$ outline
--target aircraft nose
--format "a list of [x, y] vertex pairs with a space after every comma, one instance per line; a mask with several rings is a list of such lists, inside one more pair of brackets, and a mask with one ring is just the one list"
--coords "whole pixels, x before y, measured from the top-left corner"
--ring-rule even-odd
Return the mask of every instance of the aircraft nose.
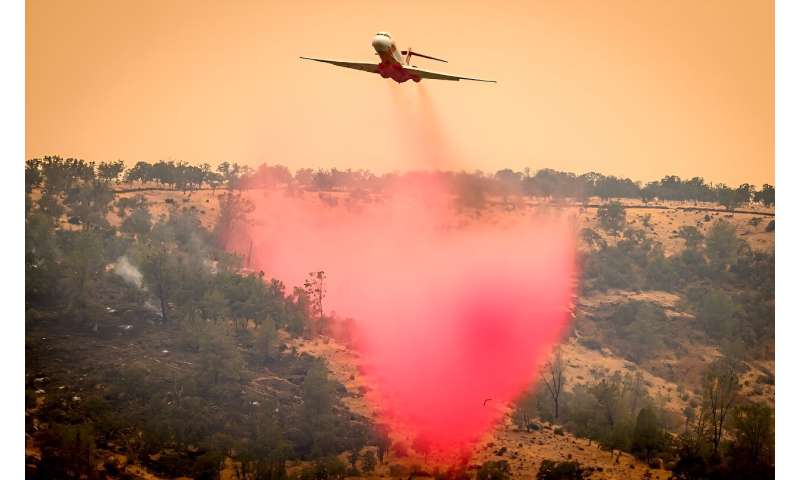
[[391, 40], [384, 36], [380, 35], [376, 35], [372, 41], [372, 45], [375, 50], [379, 52], [384, 52], [390, 49], [391, 45]]

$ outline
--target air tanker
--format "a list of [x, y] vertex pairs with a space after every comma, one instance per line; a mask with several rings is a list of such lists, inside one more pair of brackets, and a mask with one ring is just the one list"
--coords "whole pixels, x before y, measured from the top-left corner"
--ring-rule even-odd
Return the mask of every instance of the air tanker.
[[496, 83], [496, 81], [461, 76], [442, 73], [420, 68], [411, 64], [411, 58], [415, 56], [435, 61], [446, 62], [445, 60], [415, 52], [410, 48], [406, 50], [398, 50], [394, 40], [388, 32], [379, 32], [372, 38], [372, 45], [380, 59], [380, 62], [355, 62], [342, 60], [300, 57], [302, 59], [326, 63], [341, 67], [379, 74], [382, 78], [389, 78], [399, 83], [411, 80], [418, 83], [423, 79], [458, 81], [465, 80]]

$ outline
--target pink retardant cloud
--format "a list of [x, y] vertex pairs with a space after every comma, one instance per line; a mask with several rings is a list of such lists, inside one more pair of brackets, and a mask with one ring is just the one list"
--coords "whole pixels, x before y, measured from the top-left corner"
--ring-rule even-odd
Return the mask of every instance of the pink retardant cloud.
[[301, 286], [308, 272], [322, 270], [327, 273], [327, 294], [323, 309], [354, 319], [355, 334], [371, 392], [367, 397], [398, 438], [423, 439], [441, 459], [464, 453], [503, 417], [503, 406], [515, 400], [536, 378], [539, 367], [567, 327], [575, 276], [574, 239], [571, 226], [560, 215], [485, 215], [477, 217], [457, 213], [451, 206], [451, 196], [441, 184], [425, 178], [393, 189], [378, 200], [353, 204], [343, 194], [335, 207], [320, 200], [318, 194], [307, 192], [302, 197], [288, 196], [280, 192], [252, 192], [247, 194], [257, 207], [252, 215], [256, 223], [234, 234], [240, 252], [253, 241], [253, 265], [290, 286]]

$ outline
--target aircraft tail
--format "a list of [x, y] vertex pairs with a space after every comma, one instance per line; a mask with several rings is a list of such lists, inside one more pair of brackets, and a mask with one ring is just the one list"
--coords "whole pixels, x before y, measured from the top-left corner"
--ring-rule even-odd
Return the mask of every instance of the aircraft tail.
[[447, 60], [442, 59], [426, 55], [420, 53], [414, 52], [409, 48], [408, 50], [404, 50], [399, 53], [405, 56], [407, 65], [410, 61], [410, 57], [415, 56], [433, 60], [447, 63]]

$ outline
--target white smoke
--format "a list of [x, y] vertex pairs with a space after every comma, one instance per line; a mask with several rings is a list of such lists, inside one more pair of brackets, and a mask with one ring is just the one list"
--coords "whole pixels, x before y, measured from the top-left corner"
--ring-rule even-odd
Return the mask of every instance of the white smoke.
[[113, 272], [122, 278], [127, 282], [140, 289], [143, 289], [143, 274], [132, 264], [130, 262], [126, 256], [121, 256], [113, 266]]

